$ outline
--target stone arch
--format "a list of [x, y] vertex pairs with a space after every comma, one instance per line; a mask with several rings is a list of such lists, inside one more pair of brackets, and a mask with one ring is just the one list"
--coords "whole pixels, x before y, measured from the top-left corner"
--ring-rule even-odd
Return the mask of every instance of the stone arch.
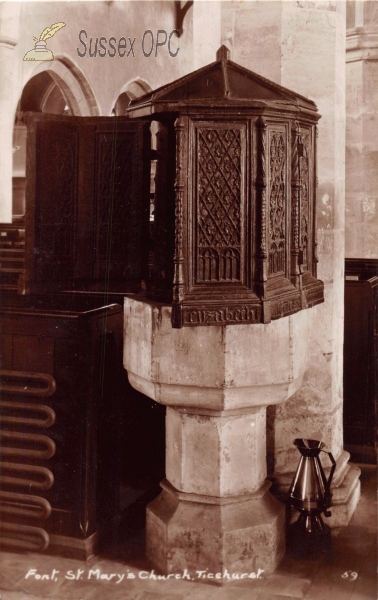
[[142, 79], [138, 77], [123, 85], [117, 97], [114, 101], [113, 106], [113, 113], [117, 116], [124, 114], [127, 107], [130, 101], [143, 95], [153, 90], [152, 89], [147, 82]]
[[99, 116], [100, 112], [98, 106], [94, 93], [84, 74], [71, 59], [64, 55], [59, 55], [52, 61], [47, 61], [41, 62], [31, 74], [30, 79], [40, 73], [47, 71], [66, 97], [74, 116]]
[[66, 56], [58, 56], [52, 61], [42, 61], [31, 72], [20, 90], [19, 99], [15, 112], [13, 132], [12, 191], [12, 215], [23, 215], [25, 211], [25, 192], [26, 180], [25, 175], [26, 153], [26, 126], [22, 117], [23, 111], [47, 112], [54, 114], [68, 114], [76, 116], [99, 116], [100, 112], [92, 89], [82, 71]]
[[126, 83], [121, 89], [120, 93], [127, 92], [133, 99], [141, 96], [147, 93], [152, 91], [152, 89], [148, 83], [144, 80], [138, 77]]

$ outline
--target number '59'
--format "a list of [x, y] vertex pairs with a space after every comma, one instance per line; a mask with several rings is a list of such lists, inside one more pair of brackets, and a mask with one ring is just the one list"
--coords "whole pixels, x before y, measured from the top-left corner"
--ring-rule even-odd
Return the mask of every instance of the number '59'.
[[344, 579], [351, 580], [349, 581], [354, 581], [357, 579], [358, 575], [358, 573], [353, 571], [349, 571], [351, 570], [345, 572], [340, 576]]

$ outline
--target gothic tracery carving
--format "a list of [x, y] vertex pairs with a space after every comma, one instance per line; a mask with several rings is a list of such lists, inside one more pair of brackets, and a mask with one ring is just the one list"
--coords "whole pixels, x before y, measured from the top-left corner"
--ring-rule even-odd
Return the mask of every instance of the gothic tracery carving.
[[309, 133], [303, 133], [301, 137], [302, 149], [302, 155], [299, 160], [300, 174], [300, 188], [301, 210], [301, 221], [300, 225], [301, 235], [301, 247], [303, 252], [302, 265], [303, 270], [308, 270], [308, 254], [309, 232], [309, 142]]
[[286, 217], [285, 208], [285, 185], [286, 163], [286, 145], [285, 134], [281, 131], [270, 131], [269, 167], [270, 171], [269, 220], [269, 236], [270, 240], [269, 253], [269, 274], [274, 275], [285, 272], [285, 248], [286, 228], [285, 221]]
[[239, 129], [226, 128], [222, 129], [199, 128], [197, 132], [198, 157], [197, 204], [197, 282], [228, 281], [240, 281], [241, 275], [241, 239], [242, 231], [241, 214], [242, 206], [241, 151], [241, 133]]
[[183, 275], [183, 264], [184, 260], [183, 253], [183, 208], [184, 186], [185, 179], [183, 175], [183, 151], [185, 131], [185, 123], [183, 118], [178, 118], [175, 124], [176, 130], [176, 168], [175, 191], [175, 251], [174, 260], [175, 264], [174, 281], [174, 286], [173, 293], [175, 301], [180, 302], [183, 297], [184, 276]]

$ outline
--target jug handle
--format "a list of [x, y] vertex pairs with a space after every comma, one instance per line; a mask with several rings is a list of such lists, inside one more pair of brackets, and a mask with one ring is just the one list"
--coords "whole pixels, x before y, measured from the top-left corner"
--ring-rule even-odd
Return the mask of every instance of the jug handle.
[[[327, 491], [326, 489], [327, 500], [330, 501], [332, 495], [330, 490], [332, 481], [336, 467], [336, 462], [331, 452], [325, 451], [327, 450], [322, 450], [322, 452], [327, 453], [331, 461], [332, 465], [329, 477], [327, 481]], [[324, 511], [325, 516], [331, 516], [331, 512], [326, 510], [327, 511]]]

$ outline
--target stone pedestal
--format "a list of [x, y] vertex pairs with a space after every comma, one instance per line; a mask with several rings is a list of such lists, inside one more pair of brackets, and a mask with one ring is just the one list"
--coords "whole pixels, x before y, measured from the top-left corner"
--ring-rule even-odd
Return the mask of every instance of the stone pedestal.
[[248, 494], [253, 493], [261, 487], [266, 477], [266, 438], [265, 409], [250, 409], [252, 412], [226, 411], [200, 411], [200, 414], [193, 409], [188, 413], [188, 409], [175, 410], [167, 407], [166, 422], [167, 441], [166, 448], [166, 476], [173, 486], [184, 492], [219, 497]]
[[147, 508], [147, 554], [152, 563], [163, 572], [182, 572], [185, 568], [194, 575], [207, 569], [212, 573], [222, 573], [221, 582], [227, 582], [227, 574], [268, 572], [274, 570], [285, 552], [285, 507], [269, 493], [270, 482], [266, 480], [266, 405], [283, 403], [300, 387], [307, 364], [307, 338], [305, 334], [308, 310], [266, 325], [247, 325], [200, 327], [173, 329], [171, 323], [171, 308], [160, 304], [127, 298], [125, 302], [125, 334], [124, 363], [131, 385], [153, 399], [167, 405], [166, 424], [166, 480], [161, 483], [163, 491]]

